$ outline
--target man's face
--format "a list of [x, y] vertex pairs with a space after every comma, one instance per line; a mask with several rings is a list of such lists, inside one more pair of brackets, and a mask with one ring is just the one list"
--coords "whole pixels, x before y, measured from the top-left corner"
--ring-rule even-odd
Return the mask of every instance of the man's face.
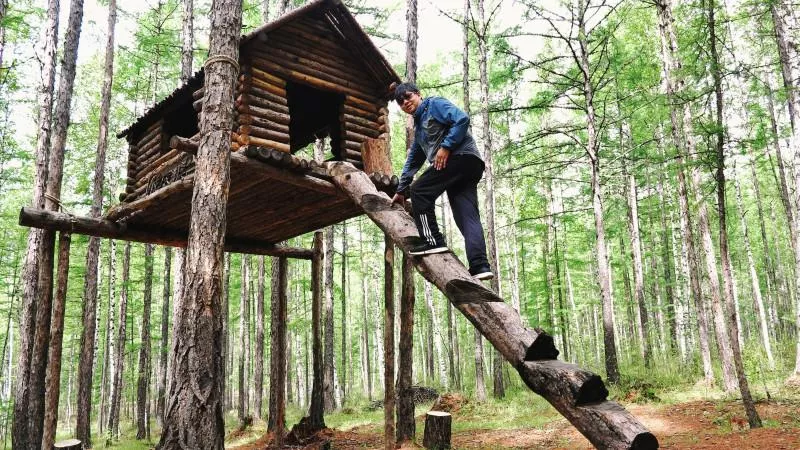
[[402, 110], [408, 114], [414, 114], [422, 100], [422, 98], [419, 93], [413, 92], [406, 92], [403, 98], [402, 103], [398, 103]]

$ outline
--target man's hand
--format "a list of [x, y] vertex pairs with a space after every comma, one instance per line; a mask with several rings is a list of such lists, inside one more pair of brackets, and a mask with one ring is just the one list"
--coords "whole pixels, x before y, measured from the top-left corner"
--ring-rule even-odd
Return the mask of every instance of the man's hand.
[[392, 199], [392, 203], [399, 203], [397, 204], [403, 205], [405, 201], [405, 196], [402, 195], [398, 193], [396, 193], [393, 197]]
[[448, 159], [450, 154], [450, 151], [442, 147], [441, 146], [438, 150], [433, 163], [433, 167], [437, 170], [441, 170], [445, 168]]

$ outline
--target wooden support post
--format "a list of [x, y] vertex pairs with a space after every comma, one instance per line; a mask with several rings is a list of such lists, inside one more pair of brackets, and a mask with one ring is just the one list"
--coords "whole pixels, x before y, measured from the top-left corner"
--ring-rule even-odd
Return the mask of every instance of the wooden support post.
[[324, 420], [323, 387], [323, 361], [322, 338], [322, 287], [323, 251], [323, 232], [318, 230], [314, 234], [312, 262], [311, 266], [312, 294], [312, 338], [313, 372], [312, 390], [309, 416], [311, 429], [322, 429], [326, 427]]
[[387, 233], [385, 237], [384, 268], [384, 305], [385, 309], [384, 318], [384, 395], [384, 450], [393, 450], [395, 446], [395, 431], [394, 416], [395, 400], [394, 377], [394, 364], [395, 358], [394, 349], [395, 335], [394, 290], [394, 243]]
[[426, 449], [447, 449], [451, 448], [451, 429], [452, 417], [450, 413], [439, 411], [429, 411], [426, 415], [424, 432], [423, 445]]
[[413, 262], [404, 252], [402, 260], [402, 287], [400, 313], [399, 362], [397, 388], [397, 442], [401, 443], [414, 440], [415, 436], [414, 403], [410, 390], [412, 382], [413, 368], [413, 345], [414, 319], [413, 315], [415, 299], [414, 284], [414, 271]]

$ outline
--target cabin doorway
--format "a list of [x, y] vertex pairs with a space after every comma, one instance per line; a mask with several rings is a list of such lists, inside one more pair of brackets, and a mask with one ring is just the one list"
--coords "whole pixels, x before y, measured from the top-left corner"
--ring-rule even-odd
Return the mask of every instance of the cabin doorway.
[[[329, 137], [333, 159], [341, 159], [342, 138], [341, 133], [342, 128], [340, 115], [344, 101], [344, 95], [321, 90], [303, 84], [287, 81], [286, 91], [290, 117], [289, 127], [291, 152], [295, 153], [313, 144], [317, 138]], [[308, 153], [308, 157], [313, 157], [313, 149]]]

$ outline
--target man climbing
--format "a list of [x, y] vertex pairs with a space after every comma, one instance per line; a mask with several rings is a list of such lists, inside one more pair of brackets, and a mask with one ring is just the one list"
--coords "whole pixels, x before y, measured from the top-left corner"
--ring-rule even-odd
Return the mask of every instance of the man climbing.
[[[444, 238], [439, 230], [435, 214], [435, 201], [442, 193], [447, 192], [455, 222], [464, 237], [470, 274], [480, 280], [488, 280], [494, 277], [487, 259], [485, 240], [478, 207], [477, 185], [483, 174], [485, 166], [469, 129], [469, 116], [444, 97], [423, 98], [415, 83], [402, 83], [395, 88], [394, 98], [403, 111], [414, 118], [414, 140], [410, 148], [393, 202], [403, 203], [410, 192], [413, 216], [422, 242], [410, 250], [410, 255], [425, 255], [448, 251]], [[412, 184], [413, 178], [426, 159], [431, 166]]]

